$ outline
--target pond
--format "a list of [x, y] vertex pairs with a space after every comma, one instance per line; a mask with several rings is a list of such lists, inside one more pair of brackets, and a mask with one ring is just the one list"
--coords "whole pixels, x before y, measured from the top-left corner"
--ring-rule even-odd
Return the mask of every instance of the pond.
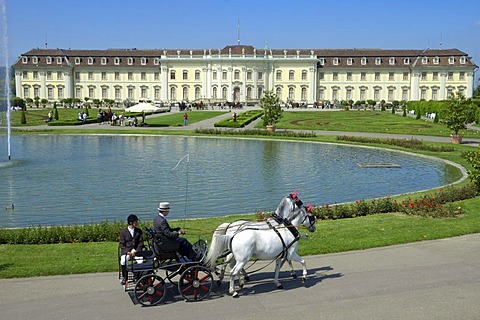
[[[16, 135], [11, 137], [12, 160], [0, 159], [0, 189], [1, 227], [78, 224], [104, 221], [123, 220], [131, 213], [137, 214], [141, 220], [153, 220], [159, 201], [170, 201], [172, 210], [169, 216], [173, 219], [196, 218], [262, 211], [273, 211], [284, 196], [296, 189], [304, 202], [320, 205], [374, 198], [434, 188], [451, 183], [460, 177], [459, 170], [439, 160], [379, 149], [315, 143], [225, 138], [203, 138], [162, 136], [66, 135]], [[358, 163], [392, 163], [395, 167], [360, 167]], [[6, 150], [6, 136], [0, 136], [0, 150]]]

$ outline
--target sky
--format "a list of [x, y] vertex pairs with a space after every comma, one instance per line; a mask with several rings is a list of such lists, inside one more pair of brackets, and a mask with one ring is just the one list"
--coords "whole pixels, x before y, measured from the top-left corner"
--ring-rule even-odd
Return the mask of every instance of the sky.
[[[151, 49], [217, 49], [236, 44], [239, 38], [242, 45], [251, 45], [257, 48], [288, 49], [333, 49], [366, 48], [396, 49], [455, 48], [467, 53], [480, 67], [480, 0], [468, 0], [455, 2], [444, 0], [338, 0], [334, 1], [314, 0], [288, 0], [185, 0], [179, 1], [163, 0], [0, 0], [0, 4], [5, 4], [6, 14], [2, 19], [0, 27], [4, 29], [6, 19], [7, 34], [8, 60], [11, 65], [20, 55], [34, 48], [95, 49], [124, 48]], [[480, 77], [477, 71], [475, 78]]]

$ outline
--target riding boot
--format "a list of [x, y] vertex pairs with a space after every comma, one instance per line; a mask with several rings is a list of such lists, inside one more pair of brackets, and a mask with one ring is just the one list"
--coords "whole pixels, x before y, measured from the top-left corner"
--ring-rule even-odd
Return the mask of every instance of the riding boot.
[[123, 285], [125, 285], [127, 281], [127, 272], [126, 265], [121, 265], [122, 277], [120, 284]]

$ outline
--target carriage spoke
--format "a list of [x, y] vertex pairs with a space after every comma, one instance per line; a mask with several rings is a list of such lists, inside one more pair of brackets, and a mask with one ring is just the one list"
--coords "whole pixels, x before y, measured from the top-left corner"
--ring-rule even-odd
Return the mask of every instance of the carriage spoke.
[[213, 278], [210, 271], [206, 268], [202, 266], [192, 266], [183, 272], [180, 278], [178, 285], [178, 290], [185, 300], [190, 301], [199, 301], [209, 296], [213, 285]]
[[145, 305], [155, 305], [161, 302], [165, 299], [166, 293], [166, 288], [164, 280], [159, 276], [155, 274], [149, 274], [142, 277], [138, 280], [134, 290], [134, 294], [136, 299], [140, 304]]

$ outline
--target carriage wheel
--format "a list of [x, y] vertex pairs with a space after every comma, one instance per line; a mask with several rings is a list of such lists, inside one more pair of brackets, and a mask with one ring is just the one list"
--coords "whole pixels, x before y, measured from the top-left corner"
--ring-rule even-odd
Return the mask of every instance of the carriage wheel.
[[181, 275], [178, 284], [178, 291], [183, 297], [187, 301], [200, 301], [208, 297], [212, 289], [213, 283], [213, 278], [211, 272], [206, 267], [200, 266], [191, 266], [184, 271]]
[[136, 283], [134, 291], [134, 295], [137, 301], [142, 305], [148, 306], [153, 305], [157, 305], [165, 299], [166, 294], [166, 290], [165, 281], [159, 276], [155, 274], [147, 274], [140, 278]]

